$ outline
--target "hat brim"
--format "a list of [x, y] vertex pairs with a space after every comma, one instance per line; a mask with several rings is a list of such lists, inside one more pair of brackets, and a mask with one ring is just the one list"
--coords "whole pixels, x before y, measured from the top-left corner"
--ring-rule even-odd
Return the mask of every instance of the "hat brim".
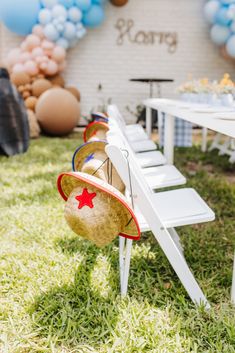
[[101, 141], [95, 141], [87, 142], [78, 147], [73, 156], [72, 161], [72, 167], [73, 171], [81, 171], [82, 167], [83, 166], [86, 159], [90, 154], [101, 151], [105, 152], [105, 146], [107, 145], [107, 141], [99, 140]]
[[95, 113], [92, 113], [91, 115], [94, 120], [94, 121], [98, 121], [106, 123], [108, 123], [109, 119], [109, 117], [103, 113], [99, 112]]
[[105, 132], [109, 131], [109, 127], [107, 123], [99, 121], [96, 121], [89, 123], [85, 129], [84, 132], [83, 136], [84, 142], [87, 142], [90, 138], [94, 136], [98, 130], [104, 130]]
[[139, 240], [141, 232], [138, 222], [132, 210], [123, 195], [116, 189], [109, 184], [93, 176], [84, 173], [78, 172], [69, 172], [60, 174], [58, 178], [57, 183], [58, 191], [66, 202], [70, 194], [74, 188], [78, 187], [81, 183], [85, 183], [93, 187], [99, 191], [104, 192], [112, 198], [116, 200], [122, 205], [123, 209], [127, 214], [127, 215], [130, 220], [126, 226], [125, 226], [123, 231], [119, 233], [119, 236], [122, 236], [126, 238], [135, 240]]

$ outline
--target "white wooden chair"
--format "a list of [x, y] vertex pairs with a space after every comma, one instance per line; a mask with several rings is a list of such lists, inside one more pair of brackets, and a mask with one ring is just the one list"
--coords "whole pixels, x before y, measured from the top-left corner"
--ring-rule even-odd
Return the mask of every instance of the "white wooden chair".
[[133, 150], [136, 152], [153, 151], [157, 149], [156, 145], [152, 140], [151, 141], [141, 125], [139, 124], [126, 125], [124, 120], [118, 109], [115, 105], [110, 105], [108, 108], [108, 113], [111, 119], [110, 118], [110, 123], [112, 123], [112, 120], [115, 120], [121, 130], [129, 142]]
[[[138, 162], [142, 168], [145, 168], [157, 166], [166, 164], [167, 161], [164, 155], [159, 151], [147, 151], [145, 152], [140, 152], [142, 153], [135, 152], [135, 157]], [[119, 135], [119, 139], [123, 140], [122, 141], [122, 144], [128, 146], [129, 149], [132, 150], [132, 147], [130, 143], [124, 135], [118, 125], [115, 121], [110, 119], [109, 126], [110, 129], [106, 136], [110, 136], [113, 135], [113, 137]], [[141, 146], [143, 141], [138, 141], [139, 145]]]
[[[175, 166], [171, 165], [162, 165], [164, 166], [151, 167], [142, 169], [143, 174], [150, 188], [154, 190], [156, 189], [185, 184], [186, 183], [186, 179]], [[121, 148], [125, 148], [129, 153], [129, 158], [134, 160], [138, 163], [139, 159], [135, 157], [139, 155], [138, 153], [137, 155], [131, 150], [130, 146], [125, 139], [121, 131], [113, 130], [111, 129], [107, 134], [107, 141], [111, 144], [115, 144]]]
[[[140, 222], [141, 231], [151, 230], [189, 295], [192, 300], [197, 304], [204, 303], [207, 308], [211, 307], [208, 302], [189, 268], [183, 255], [179, 240], [179, 237], [174, 227], [212, 221], [215, 217], [214, 213], [194, 190], [188, 188], [170, 191], [155, 193], [151, 190], [142, 174], [142, 172], [137, 163], [133, 163], [129, 158], [129, 152], [126, 150], [122, 150], [117, 146], [109, 143], [106, 147], [106, 152], [111, 160], [130, 193], [134, 209]], [[124, 296], [127, 292], [131, 253], [132, 244], [132, 240], [126, 240], [120, 237], [120, 271], [121, 293]]]

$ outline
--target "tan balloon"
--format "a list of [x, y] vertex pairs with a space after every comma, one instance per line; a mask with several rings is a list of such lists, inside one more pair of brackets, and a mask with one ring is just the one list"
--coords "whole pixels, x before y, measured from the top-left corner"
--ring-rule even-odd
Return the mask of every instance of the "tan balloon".
[[63, 88], [65, 86], [65, 82], [62, 76], [61, 75], [57, 75], [55, 76], [54, 76], [50, 78], [50, 82], [55, 86], [58, 86]]
[[52, 135], [59, 136], [65, 135], [72, 131], [78, 123], [80, 116], [80, 106], [77, 100], [71, 93], [64, 89], [60, 88], [52, 88], [41, 95], [37, 103], [36, 108], [36, 116], [43, 130], [47, 133]]
[[11, 74], [11, 80], [16, 86], [20, 86], [25, 85], [30, 83], [30, 77], [27, 73], [23, 72], [16, 72]]
[[110, 0], [113, 5], [115, 6], [119, 6], [120, 7], [126, 5], [128, 2], [128, 0]]
[[66, 89], [68, 91], [74, 95], [76, 99], [80, 102], [81, 98], [81, 96], [79, 90], [74, 86], [67, 86]]
[[43, 93], [49, 89], [52, 88], [52, 84], [49, 80], [43, 79], [37, 79], [32, 85], [32, 92], [33, 96], [38, 97]]
[[25, 102], [26, 108], [30, 110], [35, 111], [35, 109], [37, 102], [38, 99], [36, 97], [32, 96], [31, 96], [29, 97], [25, 100]]
[[23, 98], [26, 99], [29, 97], [30, 97], [30, 92], [26, 90], [22, 93]]

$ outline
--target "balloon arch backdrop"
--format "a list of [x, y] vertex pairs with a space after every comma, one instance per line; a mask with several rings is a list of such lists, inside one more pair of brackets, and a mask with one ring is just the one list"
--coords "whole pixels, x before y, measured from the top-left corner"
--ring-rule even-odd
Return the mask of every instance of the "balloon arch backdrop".
[[[10, 51], [7, 56], [5, 62], [10, 72], [12, 80], [25, 100], [26, 107], [30, 110], [29, 114], [30, 118], [42, 105], [45, 100], [49, 105], [47, 122], [41, 124], [45, 131], [54, 134], [59, 135], [68, 132], [70, 124], [65, 129], [61, 124], [61, 132], [50, 124], [52, 120], [56, 126], [56, 113], [48, 102], [55, 100], [55, 91], [51, 92], [54, 85], [64, 88], [65, 84], [63, 79], [60, 75], [66, 67], [66, 54], [69, 49], [75, 47], [80, 40], [84, 37], [89, 29], [97, 27], [101, 25], [105, 18], [105, 6], [108, 0], [8, 0], [6, 1], [0, 1], [0, 21], [11, 31], [17, 34], [25, 37], [20, 46]], [[64, 90], [64, 97], [68, 97], [68, 91], [78, 102], [80, 99], [80, 94], [75, 87], [66, 87], [67, 91]], [[114, 6], [124, 6], [129, 0], [109, 0]], [[57, 91], [60, 98], [57, 105], [63, 105], [61, 98], [63, 95], [61, 91]], [[70, 129], [78, 122], [73, 117]], [[47, 99], [42, 95], [47, 93]]]
[[221, 52], [224, 57], [228, 58], [235, 59], [235, 0], [210, 0], [205, 4], [204, 11], [204, 15], [208, 22], [212, 25], [210, 33], [211, 38], [214, 43], [221, 47]]

